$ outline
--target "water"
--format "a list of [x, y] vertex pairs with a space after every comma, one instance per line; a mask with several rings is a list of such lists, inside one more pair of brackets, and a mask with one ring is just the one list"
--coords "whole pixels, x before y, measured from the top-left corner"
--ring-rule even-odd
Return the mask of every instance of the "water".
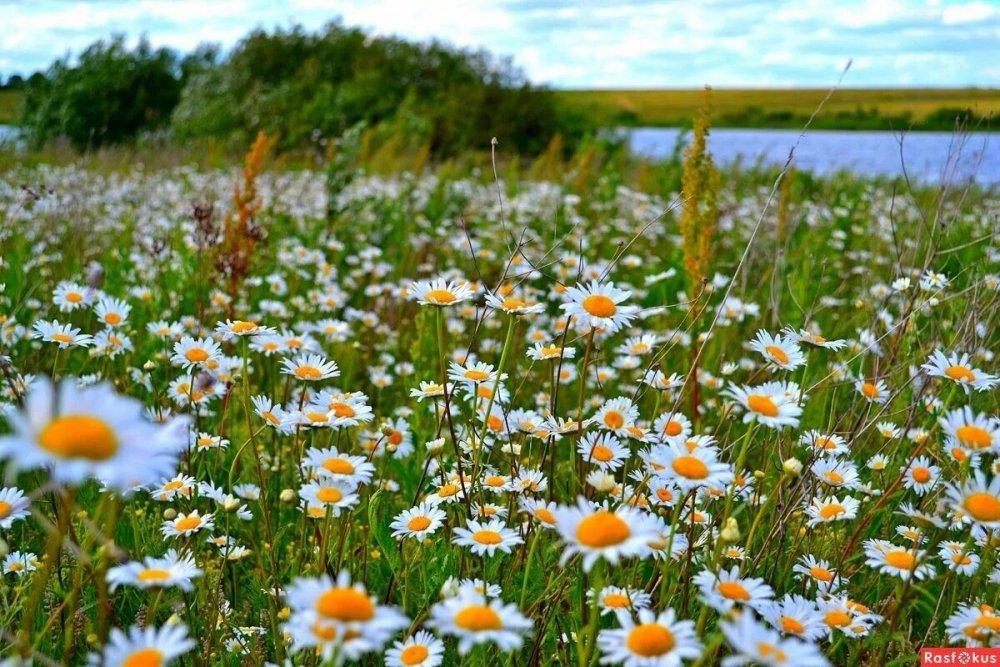
[[[974, 181], [989, 186], [1000, 184], [1000, 135], [977, 133], [961, 136], [945, 132], [912, 132], [902, 137], [902, 160], [900, 149], [900, 135], [890, 132], [848, 131], [808, 131], [799, 142], [794, 154], [794, 163], [798, 168], [822, 175], [846, 170], [861, 175], [894, 177], [903, 175], [903, 159], [909, 179], [926, 183]], [[728, 165], [739, 159], [745, 164], [760, 162], [767, 165], [783, 165], [801, 133], [796, 130], [745, 129], [712, 129], [708, 145], [719, 165]], [[656, 159], [672, 155], [680, 130], [676, 128], [636, 128], [629, 133], [632, 153]]]

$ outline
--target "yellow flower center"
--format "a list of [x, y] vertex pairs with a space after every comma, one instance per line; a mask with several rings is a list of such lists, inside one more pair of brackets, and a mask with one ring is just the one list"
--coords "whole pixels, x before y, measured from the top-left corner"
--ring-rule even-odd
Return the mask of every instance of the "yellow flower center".
[[332, 457], [325, 460], [321, 466], [333, 474], [350, 475], [356, 471], [354, 465], [347, 459], [336, 457]]
[[845, 612], [841, 610], [833, 610], [826, 613], [824, 620], [827, 625], [833, 627], [843, 627], [849, 625], [851, 621], [851, 617]]
[[70, 343], [73, 341], [73, 337], [67, 334], [61, 333], [55, 333], [51, 335], [52, 340], [61, 343]]
[[440, 289], [434, 289], [426, 293], [425, 300], [428, 302], [441, 305], [453, 303], [456, 299], [455, 295], [448, 290]]
[[622, 519], [615, 514], [606, 510], [601, 510], [581, 520], [577, 527], [576, 536], [580, 543], [591, 548], [602, 548], [620, 544], [630, 537], [631, 533], [629, 525]]
[[489, 374], [484, 371], [474, 369], [470, 369], [465, 371], [464, 377], [475, 382], [481, 382], [486, 380], [489, 378]]
[[192, 348], [185, 353], [185, 358], [192, 363], [199, 363], [204, 362], [208, 359], [209, 355], [205, 349], [199, 348]]
[[831, 582], [834, 577], [833, 573], [829, 570], [825, 568], [815, 566], [810, 569], [810, 574], [815, 579], [827, 583]]
[[805, 628], [803, 624], [794, 618], [787, 616], [781, 616], [780, 619], [783, 632], [799, 635], [805, 632]]
[[959, 365], [954, 365], [944, 370], [945, 375], [951, 379], [960, 382], [974, 382], [976, 378], [971, 369], [967, 367]]
[[236, 321], [231, 326], [231, 332], [238, 334], [245, 334], [253, 331], [257, 329], [257, 325], [253, 322], [241, 321]]
[[595, 445], [592, 450], [592, 458], [601, 462], [609, 462], [613, 457], [613, 453], [611, 449], [603, 445]]
[[669, 420], [665, 426], [663, 431], [665, 435], [671, 437], [675, 437], [679, 435], [683, 432], [683, 427], [681, 423], [675, 420]]
[[417, 532], [427, 529], [431, 524], [431, 519], [426, 516], [418, 516], [411, 518], [407, 524], [407, 528], [412, 531]]
[[708, 477], [710, 472], [708, 468], [699, 458], [689, 455], [676, 457], [672, 463], [673, 470], [679, 475], [688, 479], [704, 479]]
[[676, 642], [673, 634], [668, 629], [657, 623], [646, 623], [637, 626], [630, 631], [627, 641], [628, 648], [631, 652], [644, 657], [662, 656], [670, 652], [674, 647]]
[[749, 591], [741, 584], [737, 582], [720, 582], [717, 587], [718, 592], [726, 598], [731, 600], [748, 601], [751, 599]]
[[502, 620], [498, 614], [491, 607], [484, 605], [472, 605], [461, 610], [454, 616], [454, 621], [456, 625], [466, 630], [477, 632], [495, 630], [499, 630], [503, 628]]
[[128, 656], [122, 663], [122, 667], [160, 667], [166, 663], [162, 652], [155, 648], [142, 648]]
[[766, 353], [774, 360], [781, 364], [789, 364], [789, 357], [779, 346], [770, 345], [765, 347]]
[[515, 310], [526, 307], [527, 303], [519, 299], [515, 298], [506, 298], [502, 303], [503, 308], [510, 310]]
[[555, 517], [550, 510], [541, 507], [534, 510], [534, 516], [539, 520], [547, 524], [553, 525], [556, 521]]
[[604, 318], [609, 318], [615, 315], [617, 307], [614, 301], [608, 297], [603, 295], [595, 294], [587, 297], [583, 300], [582, 305], [583, 309], [589, 314], [595, 317]]
[[166, 570], [151, 568], [138, 572], [137, 579], [142, 582], [159, 581], [167, 580], [170, 576], [170, 572]]
[[112, 457], [118, 449], [118, 443], [114, 432], [110, 426], [102, 420], [92, 416], [71, 414], [55, 418], [38, 436], [38, 444], [48, 452], [64, 458], [82, 458], [97, 461], [103, 461]]
[[438, 489], [437, 494], [440, 497], [449, 497], [457, 494], [459, 489], [457, 485], [453, 484], [446, 484]]
[[191, 531], [201, 526], [201, 518], [198, 516], [188, 516], [175, 522], [174, 527], [178, 532], [184, 532]]
[[356, 415], [356, 411], [348, 404], [339, 402], [330, 404], [330, 408], [334, 413], [337, 418], [351, 418]]
[[68, 292], [65, 296], [66, 301], [73, 303], [79, 303], [83, 301], [83, 297], [80, 293], [76, 292]]
[[610, 411], [605, 414], [604, 419], [605, 425], [611, 429], [618, 429], [622, 427], [624, 423], [624, 418], [619, 412]]
[[956, 438], [963, 444], [972, 449], [983, 449], [991, 447], [993, 443], [992, 437], [988, 431], [981, 427], [974, 425], [966, 425], [956, 429]]
[[762, 657], [779, 663], [783, 663], [787, 661], [787, 655], [776, 646], [761, 641], [757, 646], [758, 652]]
[[989, 629], [990, 631], [995, 633], [1000, 632], [1000, 617], [986, 614], [978, 617], [976, 623], [978, 625]]
[[375, 614], [375, 606], [367, 595], [352, 588], [346, 587], [337, 587], [324, 592], [316, 602], [316, 609], [319, 614], [324, 617], [344, 622], [350, 622], [369, 621]]
[[12, 512], [12, 505], [9, 503], [4, 501], [0, 501], [0, 520], [1, 520], [9, 516]]
[[403, 665], [410, 666], [417, 665], [424, 661], [428, 656], [429, 652], [425, 645], [415, 644], [405, 648], [400, 655], [400, 661]]
[[754, 412], [769, 417], [777, 417], [779, 413], [778, 407], [770, 396], [758, 394], [752, 394], [747, 397], [747, 406]]
[[978, 492], [967, 495], [963, 503], [963, 508], [975, 519], [979, 521], [988, 522], [1000, 521], [1000, 499], [988, 493], [982, 492]]
[[340, 490], [334, 487], [322, 487], [317, 492], [317, 499], [324, 503], [334, 503], [338, 502], [342, 499], [343, 495]]
[[300, 379], [309, 380], [316, 380], [322, 378], [322, 371], [316, 367], [308, 365], [303, 365], [296, 368], [294, 372], [295, 376]]
[[886, 563], [895, 568], [910, 571], [914, 569], [916, 562], [915, 558], [912, 553], [902, 550], [896, 550], [886, 553], [884, 556]]
[[912, 474], [912, 478], [918, 483], [925, 484], [931, 480], [931, 471], [925, 467], [918, 467], [913, 469]]
[[825, 520], [829, 520], [835, 517], [846, 513], [846, 509], [841, 504], [835, 503], [825, 505], [819, 512], [820, 517]]
[[499, 532], [491, 530], [479, 530], [472, 534], [473, 540], [478, 543], [486, 545], [494, 545], [502, 543], [502, 538]]
[[115, 325], [120, 324], [122, 320], [121, 316], [115, 313], [107, 313], [105, 316], [105, 322], [110, 325]]
[[630, 606], [630, 600], [625, 594], [619, 593], [612, 593], [605, 596], [603, 600], [605, 606], [612, 608], [626, 608]]
[[870, 399], [876, 399], [879, 395], [879, 391], [877, 385], [873, 383], [869, 382], [862, 383], [861, 391], [866, 397]]

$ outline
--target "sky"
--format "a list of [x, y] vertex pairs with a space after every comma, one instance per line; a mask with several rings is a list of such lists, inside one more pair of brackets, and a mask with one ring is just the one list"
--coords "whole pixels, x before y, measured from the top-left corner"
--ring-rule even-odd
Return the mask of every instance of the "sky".
[[28, 74], [113, 33], [125, 33], [133, 43], [145, 34], [154, 46], [167, 46], [186, 52], [207, 41], [229, 48], [253, 28], [288, 27], [296, 23], [314, 31], [336, 17], [375, 33], [421, 40], [436, 38], [457, 46], [481, 48], [513, 58], [533, 82], [560, 88], [691, 88], [708, 84], [721, 87], [827, 87], [835, 83], [849, 59], [854, 62], [842, 85], [850, 87], [961, 86], [1000, 86], [1000, 0], [527, 0], [109, 0], [86, 2], [42, 0], [0, 0], [0, 75]]

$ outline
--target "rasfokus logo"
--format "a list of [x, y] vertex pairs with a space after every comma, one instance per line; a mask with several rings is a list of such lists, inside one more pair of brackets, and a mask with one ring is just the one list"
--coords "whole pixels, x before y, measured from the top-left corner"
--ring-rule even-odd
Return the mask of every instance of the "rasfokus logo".
[[920, 650], [921, 667], [936, 665], [956, 665], [960, 666], [991, 665], [1000, 665], [1000, 648], [925, 648]]

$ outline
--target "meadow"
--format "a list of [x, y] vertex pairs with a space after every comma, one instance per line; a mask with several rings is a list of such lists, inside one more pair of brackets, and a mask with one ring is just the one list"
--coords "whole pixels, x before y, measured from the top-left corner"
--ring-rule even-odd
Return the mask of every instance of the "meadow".
[[[950, 89], [940, 88], [896, 88], [892, 89], [839, 89], [813, 121], [813, 128], [838, 129], [917, 129], [951, 131], [955, 126], [955, 118], [965, 110], [971, 110], [974, 123], [986, 130], [990, 125], [988, 119], [1000, 113], [1000, 90], [984, 88]], [[578, 109], [598, 119], [600, 123], [636, 126], [686, 127], [701, 104], [703, 90], [569, 90], [557, 92], [557, 98], [568, 108]], [[828, 93], [827, 89], [742, 89], [714, 88], [712, 96], [714, 124], [720, 127], [744, 127], [801, 128]]]
[[1000, 197], [993, 191], [748, 170], [714, 172], [704, 156], [681, 164], [638, 164], [590, 145], [565, 163], [552, 150], [530, 166], [511, 161], [494, 172], [489, 154], [465, 163], [364, 170], [342, 150], [311, 169], [280, 169], [268, 160], [269, 141], [261, 136], [240, 168], [14, 164], [0, 176], [0, 363], [4, 420], [0, 440], [0, 652], [10, 665], [466, 665], [909, 665], [921, 646], [989, 646], [997, 643], [1000, 407], [996, 385], [1000, 276]]

